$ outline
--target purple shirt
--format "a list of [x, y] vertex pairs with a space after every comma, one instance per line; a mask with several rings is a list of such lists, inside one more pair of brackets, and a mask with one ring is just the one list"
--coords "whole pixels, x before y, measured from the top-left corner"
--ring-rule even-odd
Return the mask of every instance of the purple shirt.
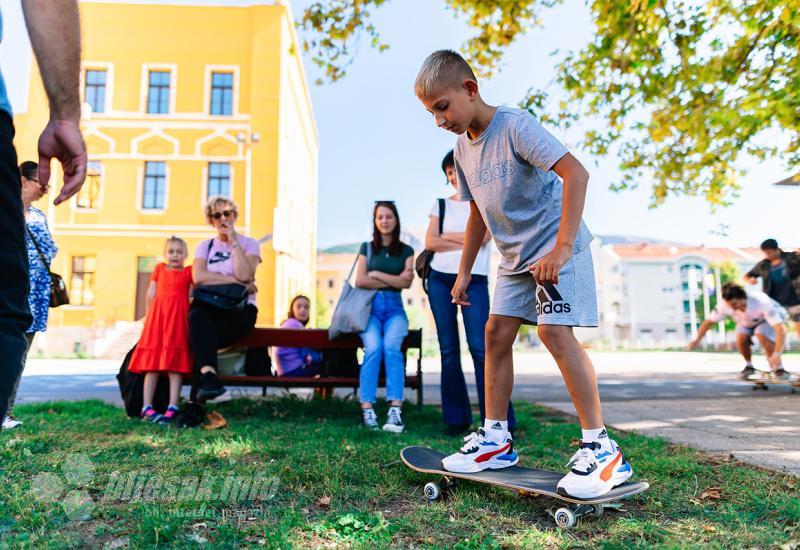
[[[206, 260], [206, 269], [210, 272], [216, 273], [227, 276], [234, 276], [234, 262], [232, 254], [233, 250], [232, 244], [223, 242], [216, 238], [202, 241], [196, 248], [195, 259], [199, 259]], [[254, 239], [239, 234], [238, 240], [243, 252], [247, 256], [257, 256], [261, 260], [259, 243]], [[257, 293], [254, 293], [249, 295], [249, 303], [255, 305]]]
[[[305, 366], [307, 357], [311, 356], [312, 362], [318, 362], [322, 360], [322, 356], [319, 352], [306, 348], [276, 347], [275, 351], [276, 365], [279, 376], [283, 376], [292, 375], [292, 372]], [[301, 322], [294, 318], [290, 318], [282, 323], [281, 328], [292, 329], [304, 329], [305, 327]]]

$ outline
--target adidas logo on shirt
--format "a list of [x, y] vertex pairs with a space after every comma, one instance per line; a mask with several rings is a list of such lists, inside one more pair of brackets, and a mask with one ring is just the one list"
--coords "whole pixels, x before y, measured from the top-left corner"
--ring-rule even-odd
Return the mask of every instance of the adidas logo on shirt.
[[537, 304], [536, 309], [537, 315], [556, 313], [567, 313], [571, 312], [571, 305], [565, 301], [552, 283], [545, 283], [538, 287], [537, 296]]

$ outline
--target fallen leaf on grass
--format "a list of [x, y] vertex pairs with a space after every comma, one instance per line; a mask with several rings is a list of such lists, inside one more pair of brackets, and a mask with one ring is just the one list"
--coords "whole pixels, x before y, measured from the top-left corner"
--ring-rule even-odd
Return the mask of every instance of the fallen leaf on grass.
[[716, 532], [716, 528], [715, 527], [711, 525], [710, 525], [705, 524], [701, 525], [703, 531], [706, 532]]
[[712, 487], [707, 489], [700, 494], [700, 499], [707, 499], [720, 500], [721, 496], [720, 488], [716, 487]]
[[218, 412], [212, 411], [207, 414], [207, 419], [208, 423], [203, 425], [206, 430], [214, 430], [224, 428], [227, 426], [227, 422], [223, 416]]
[[323, 508], [328, 508], [330, 507], [331, 499], [330, 497], [326, 495], [326, 496], [319, 497], [316, 501], [317, 506]]

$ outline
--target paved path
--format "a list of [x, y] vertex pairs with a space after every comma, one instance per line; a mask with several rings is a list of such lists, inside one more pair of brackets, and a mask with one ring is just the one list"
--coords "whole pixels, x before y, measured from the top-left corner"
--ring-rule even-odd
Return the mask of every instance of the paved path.
[[[774, 386], [767, 392], [753, 392], [750, 385], [734, 380], [734, 374], [742, 367], [738, 356], [729, 354], [665, 352], [597, 352], [591, 354], [596, 366], [607, 425], [644, 434], [662, 436], [670, 441], [690, 445], [710, 452], [730, 454], [741, 460], [800, 476], [800, 393], [792, 395], [788, 386]], [[20, 388], [18, 403], [63, 399], [70, 400], [96, 398], [119, 404], [121, 400], [114, 377], [119, 367], [119, 361], [33, 360], [26, 370]], [[574, 411], [555, 364], [547, 354], [539, 352], [518, 353], [515, 358], [516, 377], [514, 399], [535, 401], [572, 414]], [[439, 359], [426, 359], [424, 363], [425, 402], [439, 403]], [[790, 370], [800, 371], [800, 356], [788, 355], [785, 363]], [[259, 389], [238, 389], [230, 392], [234, 397], [243, 393], [260, 393]], [[467, 375], [472, 396], [475, 392], [471, 374]], [[471, 363], [468, 359], [464, 361], [466, 372], [471, 372]]]

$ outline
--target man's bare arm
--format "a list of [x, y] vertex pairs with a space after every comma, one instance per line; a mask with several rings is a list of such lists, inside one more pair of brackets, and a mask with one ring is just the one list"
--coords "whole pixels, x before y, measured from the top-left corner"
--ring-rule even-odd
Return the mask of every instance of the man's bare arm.
[[64, 174], [64, 184], [55, 203], [60, 204], [78, 192], [83, 184], [86, 174], [87, 156], [79, 125], [81, 110], [79, 94], [80, 54], [80, 21], [77, 0], [22, 0], [22, 6], [31, 43], [34, 51], [50, 106], [50, 119], [39, 140], [39, 181], [48, 182], [50, 178], [50, 162], [54, 157], [61, 162]]

